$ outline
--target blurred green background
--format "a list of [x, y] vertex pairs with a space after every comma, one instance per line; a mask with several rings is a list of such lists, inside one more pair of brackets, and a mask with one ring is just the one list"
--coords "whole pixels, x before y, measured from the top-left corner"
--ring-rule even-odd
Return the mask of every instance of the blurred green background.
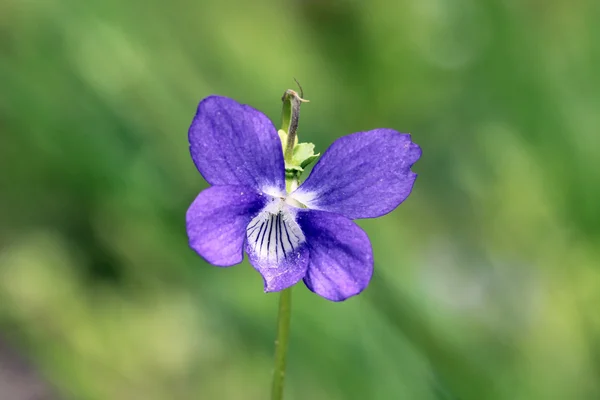
[[[246, 263], [226, 270], [209, 266], [188, 247], [183, 218], [188, 206], [205, 184], [188, 155], [187, 130], [199, 100], [212, 93], [228, 96], [262, 110], [279, 125], [282, 93], [300, 80], [310, 103], [303, 106], [299, 135], [322, 151], [338, 136], [384, 126], [411, 133], [424, 152], [414, 169], [419, 175], [412, 196], [394, 212], [377, 220], [359, 221], [372, 239], [376, 263], [375, 279], [362, 295], [336, 305], [298, 286], [295, 291], [286, 399], [508, 399], [600, 399], [600, 2], [512, 0], [233, 1], [1, 0], [0, 5], [0, 343], [0, 399], [152, 400], [157, 399], [268, 399], [278, 295], [262, 293], [262, 278]], [[34, 382], [46, 382], [40, 398], [26, 393], [25, 375]]]

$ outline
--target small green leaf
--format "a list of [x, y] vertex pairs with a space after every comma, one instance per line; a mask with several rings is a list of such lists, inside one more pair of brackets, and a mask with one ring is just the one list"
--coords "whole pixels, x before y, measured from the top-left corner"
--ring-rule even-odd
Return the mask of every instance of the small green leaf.
[[304, 168], [309, 165], [320, 156], [320, 154], [316, 154], [307, 158], [302, 162], [301, 167]]
[[314, 154], [314, 144], [310, 143], [300, 143], [295, 146], [293, 150], [292, 161], [292, 165], [301, 167], [303, 169], [315, 160], [320, 154]]

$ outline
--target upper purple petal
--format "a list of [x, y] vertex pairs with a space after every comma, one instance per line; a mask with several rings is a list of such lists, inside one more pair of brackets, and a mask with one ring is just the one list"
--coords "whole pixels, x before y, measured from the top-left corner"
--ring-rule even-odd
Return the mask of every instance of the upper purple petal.
[[265, 203], [265, 197], [252, 188], [245, 186], [213, 186], [201, 192], [188, 209], [186, 216], [186, 226], [190, 246], [209, 263], [219, 266], [229, 266], [239, 263], [243, 260], [243, 246], [246, 234], [246, 228], [251, 219], [258, 213]]
[[285, 190], [285, 176], [282, 146], [276, 130], [271, 121], [261, 112], [247, 105], [243, 105], [229, 98], [217, 96], [209, 96], [200, 102], [198, 109], [189, 130], [189, 139], [191, 156], [196, 166], [207, 182], [213, 185], [246, 185], [261, 191], [272, 189], [281, 192]]
[[372, 248], [367, 234], [353, 221], [341, 215], [322, 211], [308, 210], [298, 213], [298, 221], [304, 233], [309, 251], [309, 265], [304, 281], [307, 287], [312, 291], [327, 299], [334, 301], [341, 301], [358, 294], [367, 287], [373, 272], [373, 257]]
[[355, 133], [338, 139], [330, 146], [317, 163], [304, 183], [293, 193], [293, 197], [313, 209], [323, 210], [338, 213], [353, 219], [377, 217], [389, 213], [407, 198], [411, 191], [417, 175], [409, 169], [421, 157], [421, 148], [412, 142], [409, 134], [402, 134], [392, 129], [376, 129], [369, 131]]

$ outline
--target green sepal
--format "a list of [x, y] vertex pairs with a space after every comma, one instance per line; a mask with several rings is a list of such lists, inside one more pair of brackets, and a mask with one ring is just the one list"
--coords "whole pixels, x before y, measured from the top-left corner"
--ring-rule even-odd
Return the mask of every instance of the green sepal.
[[315, 154], [314, 151], [315, 146], [311, 143], [300, 143], [295, 145], [292, 156], [292, 165], [301, 167], [303, 169], [314, 161], [321, 154]]
[[[285, 160], [285, 165], [286, 171], [297, 173], [298, 175], [303, 172], [304, 168], [306, 167], [316, 160], [320, 154], [314, 154], [314, 144], [310, 143], [298, 143], [297, 135], [295, 138], [295, 143], [292, 154], [292, 160]], [[278, 134], [282, 144], [283, 152], [287, 146], [288, 134], [283, 130], [278, 130]]]
[[[320, 154], [314, 154], [314, 145], [311, 143], [301, 143], [294, 146], [292, 158], [290, 161], [285, 160], [285, 164], [286, 176], [290, 177], [294, 176], [299, 177], [307, 166], [315, 160]], [[280, 130], [280, 138], [286, 133]]]

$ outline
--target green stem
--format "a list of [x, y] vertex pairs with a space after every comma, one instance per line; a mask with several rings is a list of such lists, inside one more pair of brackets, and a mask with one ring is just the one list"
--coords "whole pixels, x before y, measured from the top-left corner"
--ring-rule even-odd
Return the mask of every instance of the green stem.
[[[275, 341], [275, 362], [272, 381], [271, 400], [282, 400], [283, 398], [287, 352], [290, 332], [291, 310], [291, 300], [292, 286], [280, 292], [277, 328], [277, 335]], [[282, 130], [286, 132], [287, 140], [284, 152], [284, 157], [286, 161], [291, 159], [296, 138], [300, 108], [301, 103], [307, 101], [303, 99], [294, 90], [287, 90], [284, 94], [282, 99], [283, 103], [282, 118]], [[292, 193], [299, 185], [298, 176], [286, 177], [286, 193]]]
[[277, 336], [275, 342], [275, 366], [273, 374], [271, 397], [272, 400], [279, 400], [283, 399], [283, 395], [285, 374], [287, 353], [290, 329], [291, 311], [291, 287], [284, 290], [280, 293]]

